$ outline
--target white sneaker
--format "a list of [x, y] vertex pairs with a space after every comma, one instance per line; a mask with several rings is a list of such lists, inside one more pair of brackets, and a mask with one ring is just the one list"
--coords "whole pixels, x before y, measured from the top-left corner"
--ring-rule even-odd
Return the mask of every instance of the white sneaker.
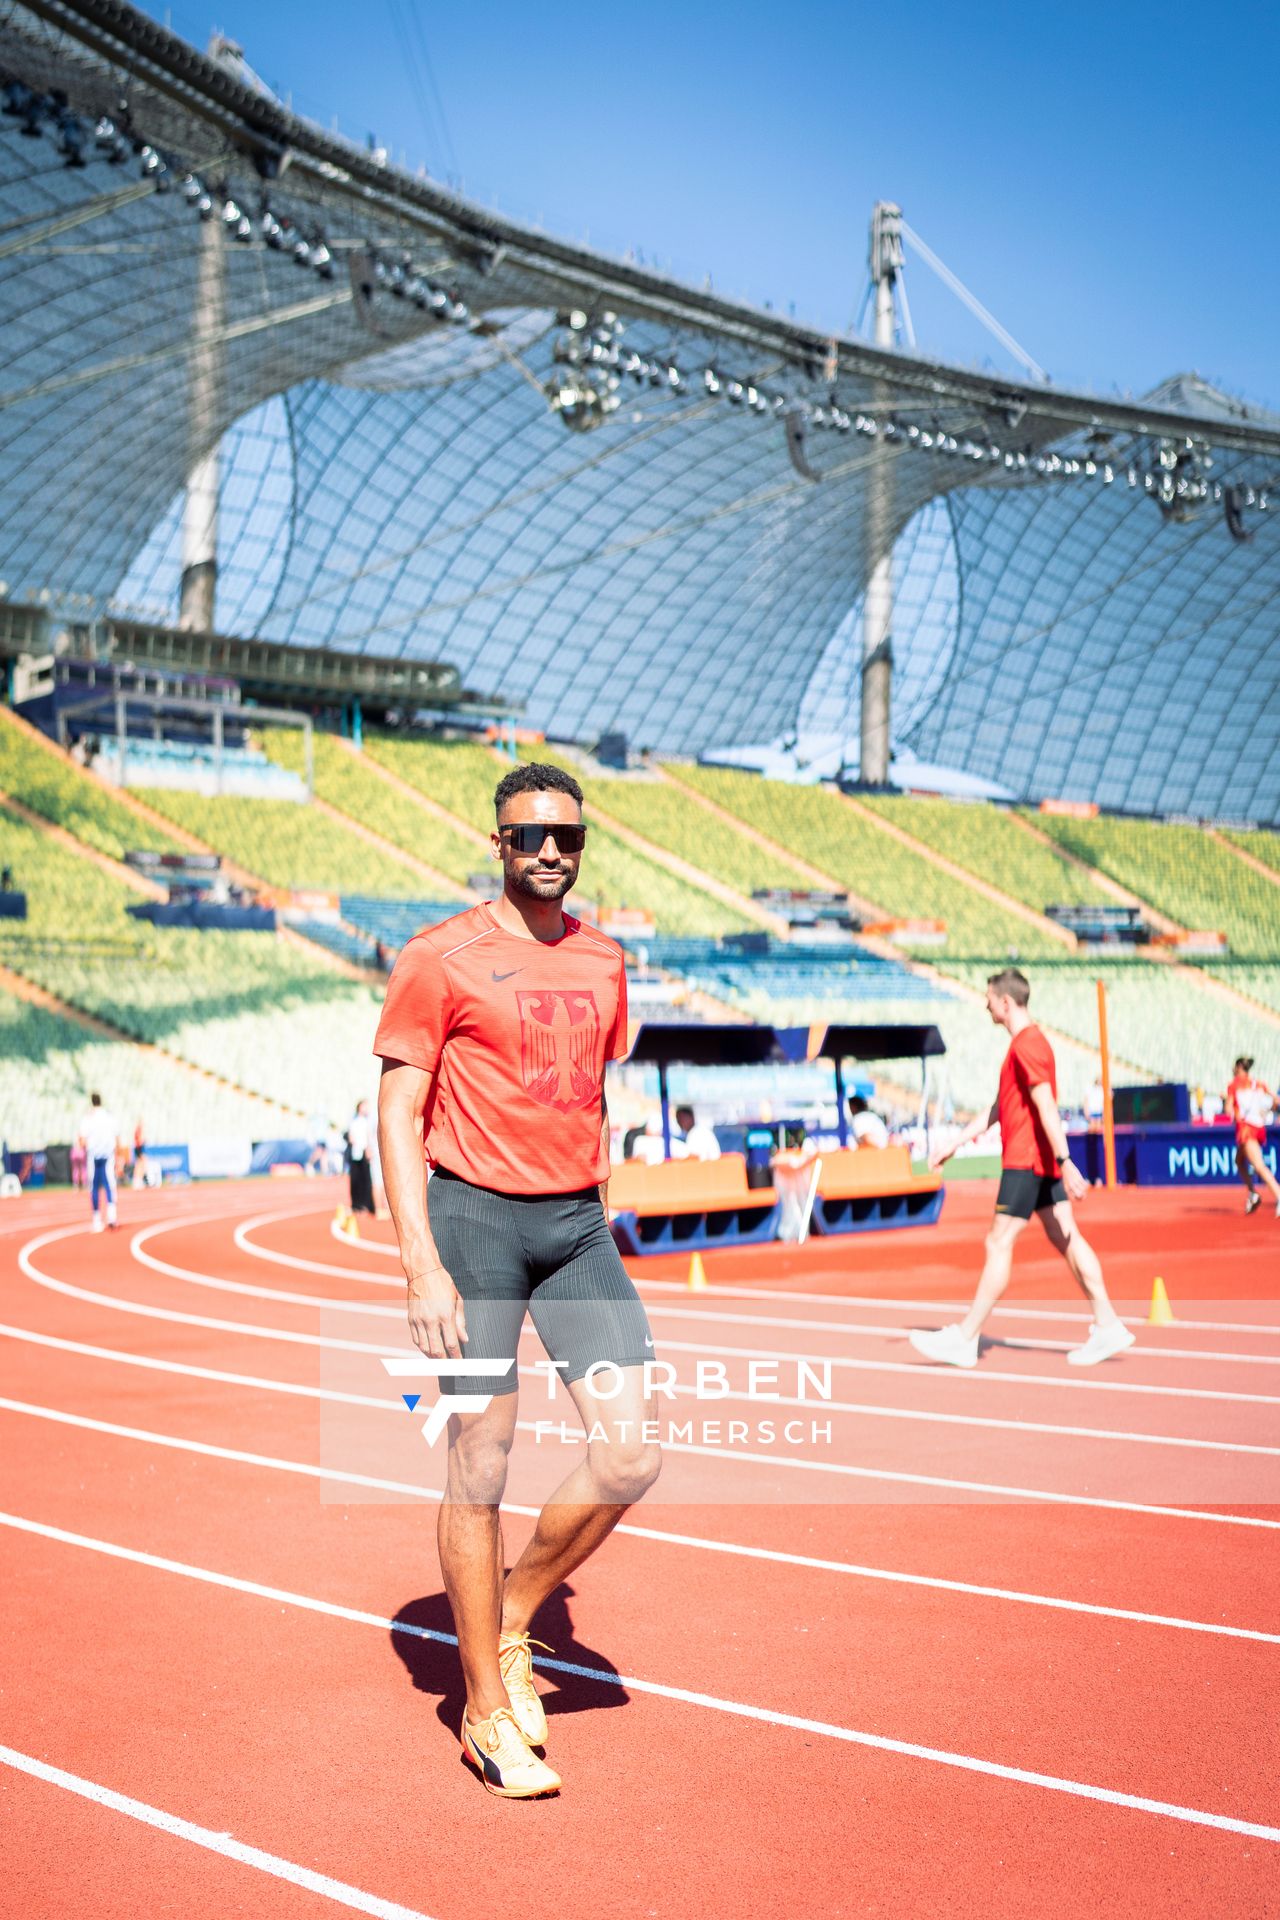
[[972, 1369], [978, 1363], [979, 1341], [977, 1334], [967, 1339], [961, 1332], [958, 1323], [936, 1330], [926, 1331], [912, 1330], [908, 1335], [913, 1348], [928, 1360]]
[[1136, 1344], [1134, 1332], [1118, 1321], [1104, 1327], [1095, 1322], [1085, 1343], [1067, 1354], [1068, 1363], [1077, 1366], [1091, 1366], [1116, 1355]]
[[100, 1217], [95, 1214], [92, 1225], [92, 1231], [99, 1234], [105, 1230], [104, 1223]]
[[1245, 1210], [1246, 1216], [1251, 1215], [1261, 1204], [1261, 1195], [1254, 1189], [1247, 1198]]

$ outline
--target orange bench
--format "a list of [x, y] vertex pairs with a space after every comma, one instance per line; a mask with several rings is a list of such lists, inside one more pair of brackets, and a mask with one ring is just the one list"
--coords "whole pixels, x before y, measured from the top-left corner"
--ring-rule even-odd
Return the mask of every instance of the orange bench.
[[811, 1229], [819, 1234], [838, 1234], [877, 1228], [931, 1224], [939, 1218], [945, 1197], [941, 1176], [929, 1173], [918, 1175], [912, 1171], [908, 1147], [861, 1147], [823, 1153]]
[[631, 1160], [610, 1171], [609, 1202], [615, 1236], [623, 1252], [638, 1254], [751, 1243], [775, 1238], [780, 1206], [779, 1198], [772, 1187], [752, 1188], [747, 1183], [745, 1158], [740, 1154], [724, 1154], [718, 1161], [674, 1160], [651, 1165]]

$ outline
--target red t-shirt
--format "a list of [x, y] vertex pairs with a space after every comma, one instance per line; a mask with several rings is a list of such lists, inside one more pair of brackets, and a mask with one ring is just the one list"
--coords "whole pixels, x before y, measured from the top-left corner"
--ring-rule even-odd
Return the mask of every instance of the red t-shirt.
[[1045, 1178], [1057, 1173], [1057, 1161], [1040, 1117], [1030, 1097], [1032, 1088], [1046, 1082], [1056, 1099], [1056, 1067], [1051, 1045], [1039, 1027], [1031, 1024], [1013, 1039], [1001, 1070], [998, 1097], [998, 1113], [1002, 1139], [1002, 1163], [1005, 1168], [1030, 1170]]
[[390, 978], [374, 1045], [374, 1054], [435, 1072], [425, 1116], [428, 1160], [479, 1186], [514, 1195], [574, 1192], [608, 1179], [609, 1162], [601, 1141], [604, 1064], [627, 1052], [627, 999], [624, 955], [618, 945], [566, 915], [564, 936], [550, 944], [512, 935], [481, 905], [417, 934], [401, 951]]

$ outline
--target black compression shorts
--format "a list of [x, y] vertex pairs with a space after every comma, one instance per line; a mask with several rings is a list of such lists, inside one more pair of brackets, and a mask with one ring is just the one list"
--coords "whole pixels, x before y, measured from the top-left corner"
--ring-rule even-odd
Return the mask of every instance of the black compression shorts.
[[[561, 1381], [578, 1381], [597, 1363], [610, 1362], [619, 1368], [641, 1366], [655, 1356], [647, 1315], [615, 1245], [596, 1187], [558, 1195], [507, 1195], [476, 1186], [439, 1167], [427, 1183], [428, 1218], [436, 1248], [465, 1305], [467, 1339], [461, 1350], [467, 1359], [514, 1359], [527, 1310]], [[503, 1394], [518, 1390], [515, 1365], [505, 1373], [441, 1382], [441, 1392]]]
[[1063, 1180], [1057, 1175], [1043, 1176], [1032, 1169], [1006, 1169], [1002, 1172], [995, 1211], [1028, 1221], [1033, 1213], [1066, 1201], [1068, 1197]]

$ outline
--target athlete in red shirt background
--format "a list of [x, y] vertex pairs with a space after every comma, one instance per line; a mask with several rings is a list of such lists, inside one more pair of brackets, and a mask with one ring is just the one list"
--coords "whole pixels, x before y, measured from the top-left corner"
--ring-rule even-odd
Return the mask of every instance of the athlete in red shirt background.
[[[455, 1410], [449, 1418], [447, 1484], [438, 1519], [439, 1554], [466, 1684], [462, 1750], [491, 1792], [510, 1799], [555, 1793], [561, 1780], [535, 1750], [548, 1739], [545, 1712], [533, 1683], [530, 1628], [537, 1610], [653, 1483], [661, 1463], [644, 1423], [657, 1421], [645, 1374], [654, 1349], [646, 1315], [610, 1234], [604, 1202], [609, 1163], [603, 1068], [627, 1048], [626, 978], [622, 949], [562, 912], [561, 902], [576, 880], [585, 840], [580, 786], [559, 767], [529, 764], [498, 783], [492, 850], [504, 868], [504, 895], [414, 937], [396, 961], [374, 1047], [383, 1062], [379, 1109], [382, 1168], [407, 1283], [410, 1335], [426, 1356], [496, 1363], [441, 1390], [480, 1396], [480, 1409]], [[545, 1504], [532, 1536], [506, 1575], [499, 1513], [518, 1411], [517, 1347], [527, 1310], [588, 1434], [587, 1452]]]
[[1268, 1085], [1253, 1076], [1253, 1058], [1241, 1057], [1234, 1062], [1234, 1073], [1225, 1096], [1225, 1111], [1235, 1124], [1237, 1143], [1236, 1164], [1247, 1193], [1246, 1213], [1251, 1214], [1260, 1206], [1261, 1200], [1254, 1183], [1255, 1174], [1264, 1182], [1277, 1202], [1277, 1215], [1280, 1219], [1280, 1185], [1267, 1166], [1263, 1156], [1267, 1124], [1275, 1106], [1275, 1097]]
[[937, 1170], [962, 1145], [974, 1140], [998, 1122], [1001, 1130], [1003, 1170], [982, 1275], [971, 1307], [961, 1322], [938, 1330], [910, 1332], [911, 1344], [927, 1359], [970, 1368], [978, 1362], [980, 1330], [1010, 1282], [1014, 1243], [1034, 1212], [1094, 1308], [1094, 1322], [1086, 1343], [1067, 1354], [1071, 1365], [1094, 1365], [1134, 1344], [1134, 1336], [1119, 1319], [1109, 1301], [1097, 1255], [1075, 1224], [1071, 1203], [1087, 1194], [1087, 1182], [1071, 1161], [1057, 1102], [1055, 1061], [1049, 1041], [1027, 1013], [1031, 986], [1019, 969], [1008, 968], [989, 978], [986, 1005], [992, 1021], [1008, 1030], [1011, 1043], [1002, 1068], [997, 1099], [989, 1111], [978, 1116], [951, 1147], [933, 1153], [930, 1165]]

